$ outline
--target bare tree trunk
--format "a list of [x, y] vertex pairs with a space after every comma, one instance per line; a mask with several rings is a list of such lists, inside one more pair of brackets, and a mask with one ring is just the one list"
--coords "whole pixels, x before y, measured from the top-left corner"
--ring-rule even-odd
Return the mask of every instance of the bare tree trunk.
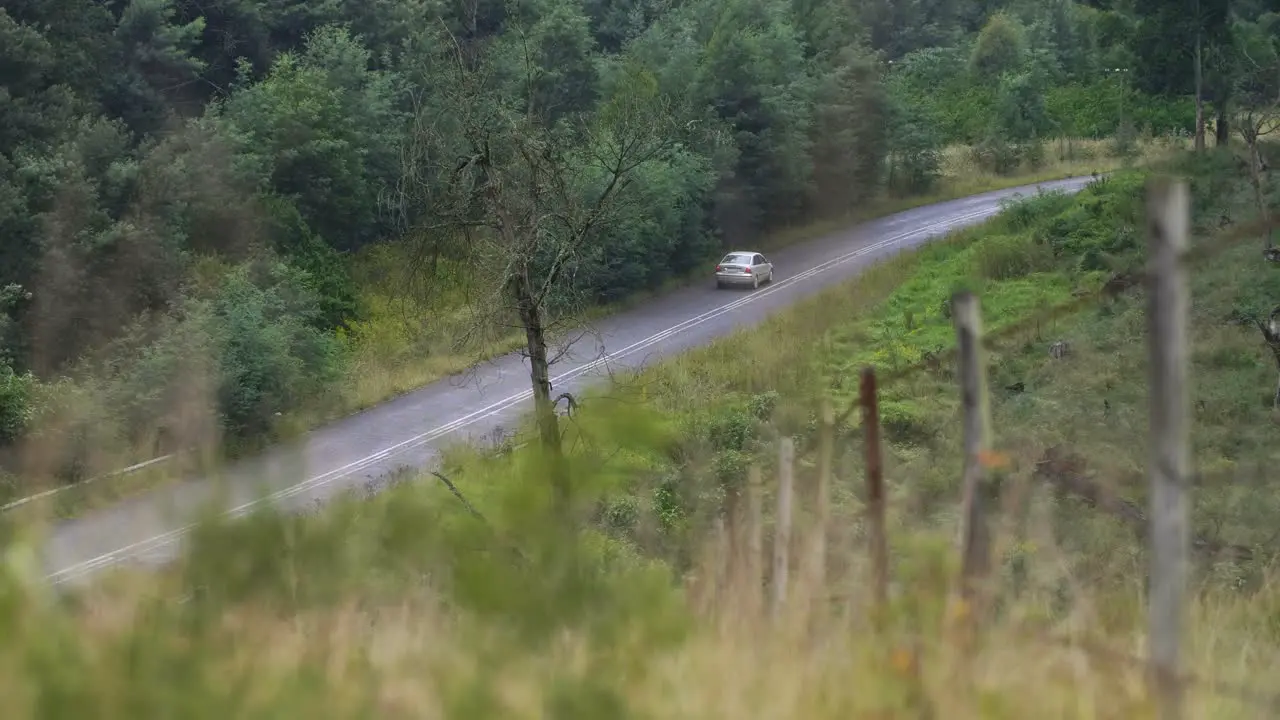
[[1203, 93], [1202, 50], [1201, 31], [1197, 29], [1194, 57], [1194, 72], [1196, 115], [1195, 144], [1195, 152], [1205, 151], [1205, 123]]
[[1229, 103], [1227, 99], [1223, 98], [1216, 103], [1215, 134], [1215, 147], [1225, 147], [1229, 144], [1230, 136], [1230, 120], [1228, 114], [1228, 107]]
[[[1264, 340], [1273, 354], [1273, 357], [1277, 364], [1277, 369], [1280, 370], [1280, 307], [1275, 307], [1266, 321], [1256, 321], [1257, 326], [1263, 336]], [[1280, 379], [1277, 384], [1273, 399], [1273, 409], [1280, 409]]]
[[[552, 401], [547, 342], [542, 309], [536, 298], [530, 281], [525, 273], [515, 275], [511, 282], [520, 321], [526, 333], [526, 354], [530, 362], [536, 420], [542, 445], [554, 456], [559, 456], [562, 449], [558, 421]], [[558, 477], [555, 482], [560, 483], [563, 479]]]
[[1263, 161], [1258, 146], [1259, 138], [1256, 132], [1246, 132], [1245, 137], [1249, 150], [1250, 181], [1255, 195], [1255, 200], [1259, 213], [1259, 219], [1264, 223], [1265, 243], [1265, 251], [1270, 251], [1273, 245], [1271, 228], [1269, 227], [1270, 219], [1270, 213], [1266, 197]]

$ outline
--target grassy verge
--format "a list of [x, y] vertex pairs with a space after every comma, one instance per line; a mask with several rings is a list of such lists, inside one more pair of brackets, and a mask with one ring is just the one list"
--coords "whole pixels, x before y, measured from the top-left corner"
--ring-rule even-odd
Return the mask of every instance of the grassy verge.
[[[895, 573], [905, 592], [892, 606], [916, 632], [896, 629], [878, 637], [867, 627], [862, 595], [829, 610], [798, 601], [777, 623], [706, 597], [705, 587], [682, 590], [659, 568], [598, 534], [579, 540], [572, 577], [547, 549], [551, 530], [531, 522], [533, 512], [511, 517], [484, 506], [511, 543], [521, 542], [531, 560], [517, 570], [507, 555], [483, 551], [481, 526], [453, 513], [418, 487], [361, 508], [335, 506], [333, 515], [298, 525], [263, 516], [234, 529], [208, 530], [178, 574], [163, 580], [126, 576], [73, 604], [51, 603], [24, 577], [20, 554], [11, 555], [0, 576], [6, 602], [0, 612], [6, 642], [0, 648], [6, 716], [17, 719], [91, 715], [97, 718], [171, 717], [460, 718], [769, 718], [815, 720], [919, 716], [927, 705], [949, 718], [1126, 718], [1151, 716], [1139, 667], [1082, 651], [1085, 643], [1105, 640], [1121, 649], [1142, 632], [1134, 601], [1110, 611], [1131, 626], [1108, 635], [1083, 611], [1053, 629], [1072, 636], [1072, 644], [1056, 647], [1029, 631], [1025, 613], [1048, 598], [1028, 597], [966, 653], [941, 634], [942, 538], [895, 547]], [[1214, 681], [1235, 682], [1247, 675], [1265, 689], [1264, 669], [1275, 663], [1274, 642], [1256, 630], [1275, 606], [1268, 598], [1206, 593], [1192, 604], [1187, 665]], [[1209, 692], [1191, 692], [1187, 718], [1257, 717], [1258, 709]], [[450, 564], [428, 542], [446, 540], [463, 558]], [[907, 648], [916, 648], [919, 682], [914, 682]], [[1118, 598], [1089, 595], [1100, 607]]]

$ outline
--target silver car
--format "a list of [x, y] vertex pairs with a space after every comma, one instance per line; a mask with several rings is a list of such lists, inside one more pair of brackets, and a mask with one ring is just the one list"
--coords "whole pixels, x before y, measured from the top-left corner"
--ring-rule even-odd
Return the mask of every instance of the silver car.
[[773, 265], [761, 253], [749, 251], [734, 251], [727, 254], [717, 265], [715, 269], [717, 287], [722, 288], [733, 285], [741, 286], [750, 285], [754, 288], [758, 288], [760, 284], [772, 281]]

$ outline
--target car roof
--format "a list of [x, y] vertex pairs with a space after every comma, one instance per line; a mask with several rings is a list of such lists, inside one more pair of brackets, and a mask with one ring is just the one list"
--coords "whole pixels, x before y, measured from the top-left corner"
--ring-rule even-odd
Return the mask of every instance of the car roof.
[[733, 250], [735, 251], [730, 251], [725, 254], [725, 258], [732, 256], [740, 256], [744, 255], [751, 256], [757, 254], [759, 254], [758, 251], [738, 250]]

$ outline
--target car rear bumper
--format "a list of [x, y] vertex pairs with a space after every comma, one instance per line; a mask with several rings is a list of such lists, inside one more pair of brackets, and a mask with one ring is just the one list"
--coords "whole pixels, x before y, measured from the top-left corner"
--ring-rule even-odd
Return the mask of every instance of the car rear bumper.
[[752, 285], [756, 275], [751, 274], [735, 273], [716, 273], [716, 279], [718, 283], [726, 284]]

